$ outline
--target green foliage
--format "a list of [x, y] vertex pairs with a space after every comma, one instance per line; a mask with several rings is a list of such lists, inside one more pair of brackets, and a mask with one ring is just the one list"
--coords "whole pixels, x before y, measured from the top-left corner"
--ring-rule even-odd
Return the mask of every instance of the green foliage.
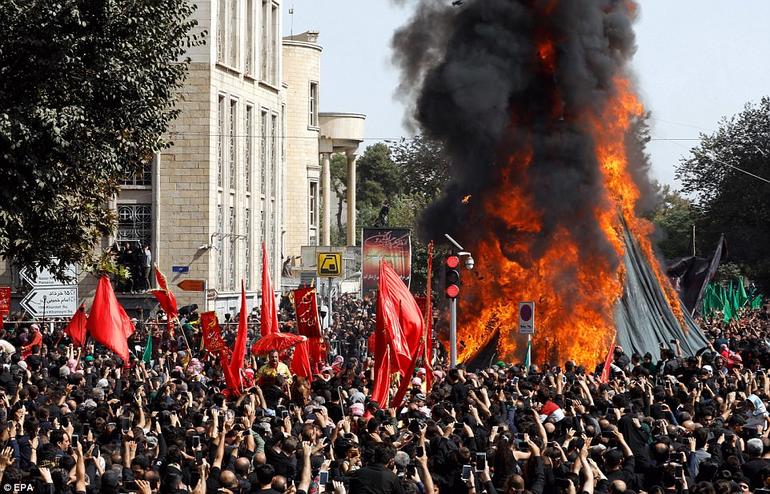
[[363, 208], [375, 208], [379, 210], [389, 199], [400, 192], [400, 173], [391, 157], [391, 151], [385, 143], [378, 143], [367, 147], [363, 154], [357, 160], [357, 206]]
[[442, 144], [422, 136], [418, 136], [410, 140], [403, 139], [398, 143], [392, 146], [392, 158], [398, 167], [400, 186], [401, 191], [408, 194], [415, 193], [424, 194], [432, 198], [437, 198], [449, 180], [449, 163]]
[[718, 130], [714, 134], [701, 136], [701, 143], [692, 150], [692, 157], [681, 162], [677, 169], [677, 176], [683, 184], [683, 192], [692, 195], [698, 215], [698, 240], [712, 246], [716, 244], [721, 233], [725, 234], [730, 260], [746, 268], [746, 275], [755, 280], [767, 291], [770, 287], [770, 262], [767, 255], [767, 247], [770, 243], [770, 184], [728, 166], [734, 166], [761, 177], [770, 178], [770, 98], [765, 97], [757, 104], [748, 104], [740, 114], [729, 119], [723, 119]]
[[[202, 43], [200, 36], [190, 35], [197, 22], [189, 18], [196, 7], [186, 0], [33, 0], [0, 2], [0, 134], [0, 255], [22, 266], [42, 266], [54, 270], [69, 263], [98, 264], [92, 254], [96, 242], [114, 229], [116, 219], [108, 203], [117, 192], [120, 179], [136, 172], [167, 144], [162, 136], [179, 111], [173, 107], [176, 95], [186, 76], [189, 61], [183, 59], [186, 48]], [[57, 265], [50, 262], [56, 257], [62, 262]]]
[[[664, 185], [659, 192], [660, 201], [657, 208], [652, 212], [650, 218], [654, 223], [661, 238], [657, 243], [658, 248], [666, 259], [675, 259], [692, 255], [692, 228], [697, 220], [697, 213], [691, 201], [683, 196], [677, 191], [671, 190], [670, 186]], [[711, 255], [705, 252], [701, 255]]]

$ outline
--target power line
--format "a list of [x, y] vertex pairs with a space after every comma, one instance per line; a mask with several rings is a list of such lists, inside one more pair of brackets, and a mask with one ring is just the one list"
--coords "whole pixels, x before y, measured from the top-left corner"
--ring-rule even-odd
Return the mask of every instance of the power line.
[[[276, 136], [262, 135], [255, 134], [253, 135], [242, 135], [238, 134], [234, 135], [226, 134], [202, 133], [178, 132], [173, 131], [168, 133], [172, 137], [178, 136], [183, 137], [187, 136], [220, 138], [218, 137], [233, 138], [267, 138], [276, 137], [280, 139], [307, 139], [318, 140], [320, 136], [284, 136], [280, 135]], [[413, 140], [417, 137], [397, 136], [388, 136], [386, 137], [364, 137], [359, 139], [363, 141], [390, 141]], [[700, 138], [651, 138], [650, 141], [700, 141]]]

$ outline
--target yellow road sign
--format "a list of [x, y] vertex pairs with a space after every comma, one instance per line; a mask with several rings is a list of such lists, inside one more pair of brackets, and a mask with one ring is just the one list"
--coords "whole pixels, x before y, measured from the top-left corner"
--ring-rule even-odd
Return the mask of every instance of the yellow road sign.
[[327, 277], [334, 277], [342, 275], [342, 253], [326, 253], [318, 252], [317, 269], [318, 276]]

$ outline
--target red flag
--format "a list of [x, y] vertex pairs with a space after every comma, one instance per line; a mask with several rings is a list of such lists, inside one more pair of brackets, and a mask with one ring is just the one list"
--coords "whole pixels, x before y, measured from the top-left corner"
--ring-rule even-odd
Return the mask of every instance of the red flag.
[[215, 312], [211, 311], [202, 313], [200, 316], [203, 335], [203, 346], [207, 353], [219, 358], [227, 386], [231, 393], [238, 395], [240, 392], [240, 386], [230, 369], [231, 353], [221, 336], [221, 330], [218, 324], [218, 320]]
[[81, 305], [71, 319], [64, 331], [71, 339], [75, 347], [81, 347], [85, 346], [86, 336], [86, 330], [87, 316], [85, 311], [85, 307]]
[[390, 385], [390, 349], [386, 339], [387, 338], [385, 329], [379, 323], [380, 305], [378, 296], [378, 323], [375, 332], [374, 361], [375, 379], [372, 391], [372, 399], [383, 409], [387, 408]]
[[611, 371], [611, 366], [613, 362], [614, 353], [615, 345], [615, 340], [616, 336], [613, 336], [613, 340], [608, 352], [600, 378], [600, 382], [604, 383], [608, 383], [610, 377]]
[[232, 360], [230, 363], [230, 371], [235, 379], [237, 384], [238, 389], [241, 385], [240, 371], [243, 366], [245, 357], [247, 338], [247, 309], [245, 289], [245, 282], [242, 280], [241, 304], [238, 325], [238, 331], [233, 350]]
[[297, 330], [298, 334], [313, 338], [321, 337], [321, 329], [318, 315], [316, 289], [312, 288], [301, 288], [291, 291], [291, 297], [295, 310], [297, 322]]
[[310, 361], [310, 357], [308, 349], [309, 341], [305, 341], [296, 345], [290, 368], [292, 373], [296, 376], [306, 378], [310, 381], [312, 381], [312, 374]]
[[230, 362], [230, 351], [227, 347], [221, 335], [221, 330], [218, 324], [216, 313], [212, 311], [209, 312], [205, 312], [200, 315], [201, 326], [203, 335], [202, 340], [203, 348], [205, 351], [214, 355], [219, 355], [221, 352], [226, 354], [225, 362]]
[[156, 263], [155, 270], [156, 280], [159, 288], [151, 290], [151, 291], [164, 311], [167, 315], [169, 320], [176, 318], [178, 315], [177, 301], [174, 295], [168, 288], [166, 278], [158, 268]]
[[390, 373], [398, 372], [408, 381], [410, 377], [408, 369], [414, 369], [419, 353], [424, 332], [424, 323], [422, 314], [412, 295], [398, 274], [385, 262], [381, 260], [378, 287], [377, 314], [377, 322], [375, 344], [375, 363], [378, 374], [372, 394], [374, 399], [384, 408], [383, 402], [379, 399], [387, 399]]
[[278, 331], [278, 322], [277, 313], [275, 305], [275, 299], [272, 287], [269, 269], [268, 255], [264, 241], [262, 247], [263, 252], [262, 261], [262, 288], [261, 317], [260, 324], [262, 337]]
[[311, 369], [314, 374], [320, 373], [321, 369], [321, 364], [325, 364], [326, 360], [326, 345], [322, 337], [310, 337], [307, 342], [309, 353]]
[[129, 353], [127, 339], [134, 333], [135, 329], [133, 324], [123, 308], [118, 302], [109, 280], [106, 276], [102, 276], [99, 280], [87, 324], [88, 331], [95, 340], [118, 355], [125, 363], [129, 363]]
[[167, 329], [170, 336], [172, 339], [174, 336], [174, 321], [178, 316], [178, 311], [177, 302], [174, 295], [168, 288], [166, 279], [155, 263], [155, 274], [157, 283], [159, 288], [151, 291], [167, 316]]

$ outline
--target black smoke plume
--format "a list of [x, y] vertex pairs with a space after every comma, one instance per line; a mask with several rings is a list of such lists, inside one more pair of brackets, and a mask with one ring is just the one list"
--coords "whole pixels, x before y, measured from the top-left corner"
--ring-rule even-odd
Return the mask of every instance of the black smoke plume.
[[[394, 60], [402, 72], [399, 95], [412, 104], [407, 120], [417, 131], [444, 143], [452, 164], [452, 180], [441, 199], [428, 208], [421, 218], [421, 238], [442, 239], [445, 232], [453, 234], [471, 247], [479, 238], [492, 235], [511, 259], [525, 265], [538, 258], [559, 229], [566, 229], [576, 240], [582, 258], [604, 257], [613, 263], [620, 261], [599, 229], [594, 211], [610, 207], [603, 195], [601, 170], [595, 155], [593, 138], [580, 114], [599, 115], [616, 90], [614, 77], [626, 74], [627, 65], [636, 48], [632, 24], [639, 8], [632, 0], [466, 0], [461, 6], [452, 6], [448, 0], [414, 0], [415, 12], [410, 21], [393, 35]], [[501, 186], [501, 168], [505, 168], [509, 157], [526, 150], [532, 154], [529, 167], [511, 167], [506, 178], [510, 183], [525, 184], [536, 210], [542, 215], [542, 225], [528, 253], [512, 248], [526, 235], [529, 243], [532, 235], [502, 224], [477, 207], [479, 198]], [[628, 138], [626, 145], [635, 148], [629, 151], [631, 174], [642, 191], [649, 190], [647, 162], [638, 139]], [[555, 65], [543, 68], [542, 45], [547, 39], [553, 44]], [[461, 198], [472, 195], [471, 205], [464, 204]]]

